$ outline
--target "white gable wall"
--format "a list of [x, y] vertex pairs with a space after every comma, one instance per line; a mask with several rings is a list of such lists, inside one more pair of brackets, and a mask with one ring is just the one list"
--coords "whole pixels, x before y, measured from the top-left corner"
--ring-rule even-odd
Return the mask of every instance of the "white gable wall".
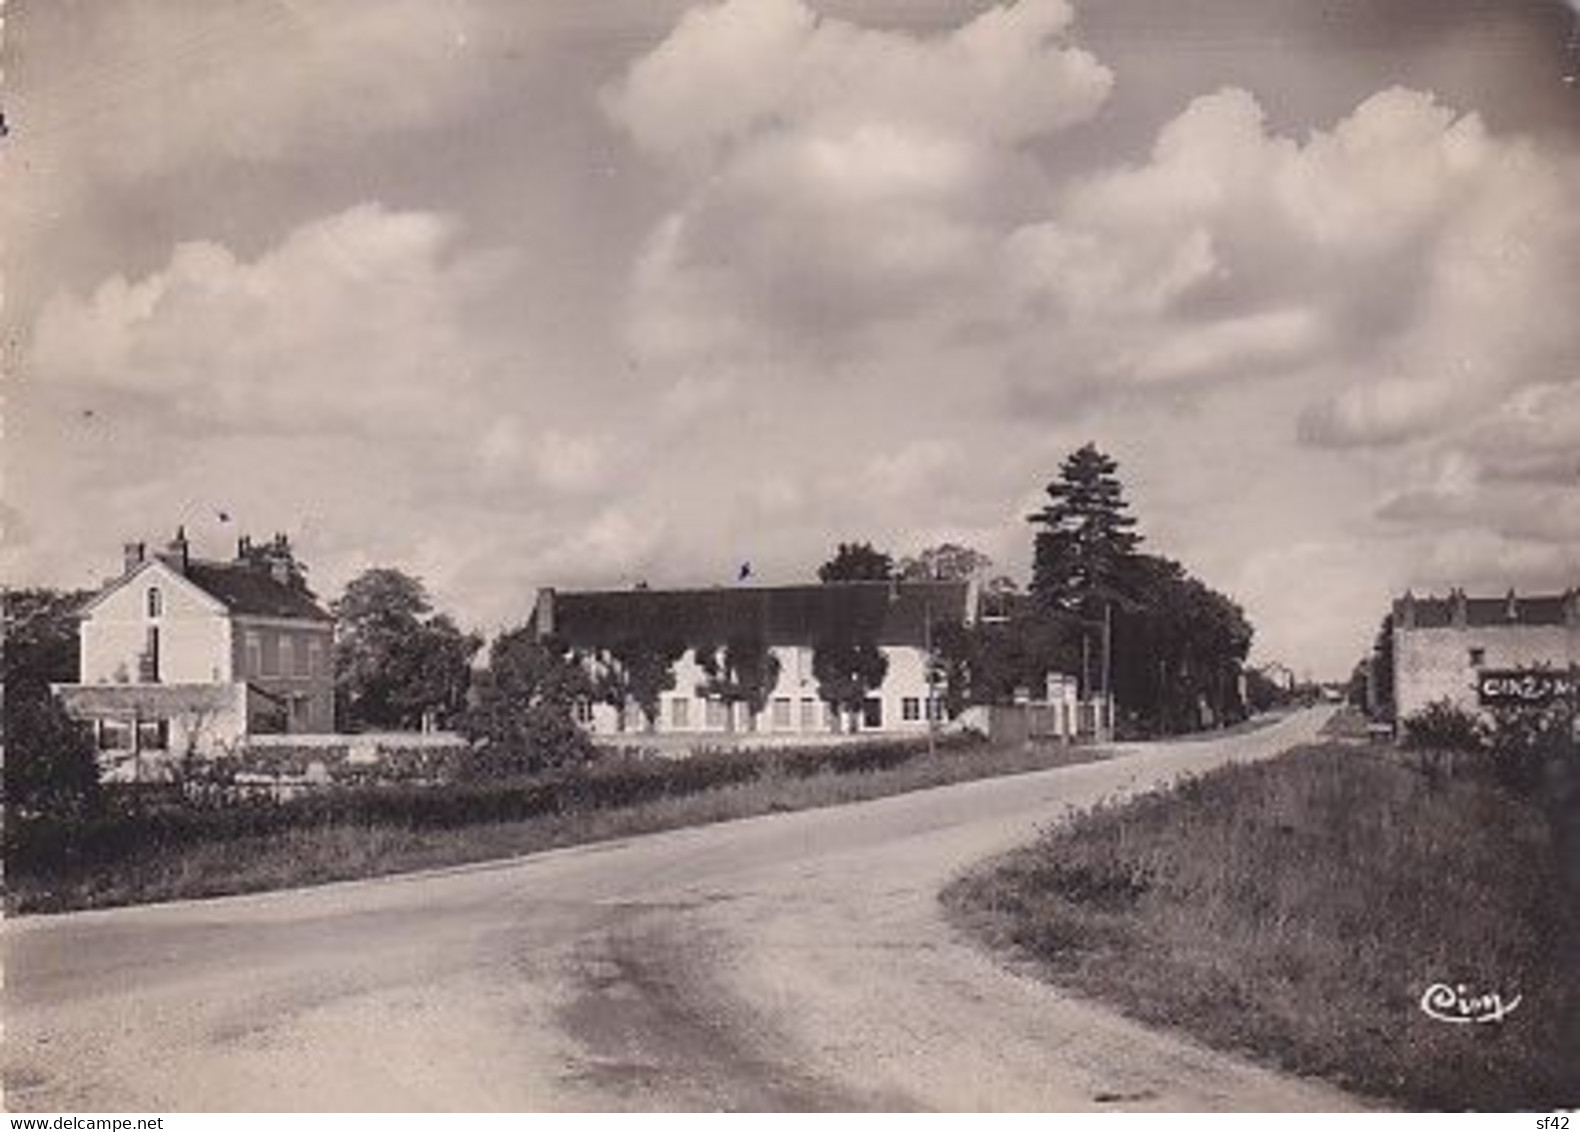
[[[139, 660], [147, 646], [149, 627], [159, 628], [159, 678], [162, 683], [211, 683], [232, 681], [231, 623], [223, 606], [164, 563], [156, 560], [146, 565], [124, 583], [101, 598], [85, 615], [81, 627], [80, 680], [86, 684], [139, 682]], [[153, 587], [160, 591], [160, 615], [149, 617], [147, 592]]]

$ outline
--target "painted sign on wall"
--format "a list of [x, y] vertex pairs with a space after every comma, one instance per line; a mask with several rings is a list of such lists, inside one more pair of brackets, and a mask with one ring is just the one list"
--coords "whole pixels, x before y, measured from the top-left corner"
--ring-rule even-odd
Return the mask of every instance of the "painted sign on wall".
[[1487, 670], [1478, 674], [1477, 691], [1480, 704], [1485, 707], [1544, 707], [1575, 692], [1575, 673], [1540, 669], [1517, 670]]

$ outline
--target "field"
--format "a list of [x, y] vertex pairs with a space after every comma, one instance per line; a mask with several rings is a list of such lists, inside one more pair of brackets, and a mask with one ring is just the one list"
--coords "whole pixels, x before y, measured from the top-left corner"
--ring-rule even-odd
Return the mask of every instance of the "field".
[[[1334, 742], [1295, 751], [1265, 764], [1233, 767], [1124, 804], [1101, 808], [958, 880], [943, 896], [953, 916], [1041, 976], [1153, 1024], [1177, 1027], [1207, 1042], [1407, 1106], [1435, 1109], [1547, 1108], [1580, 1104], [1580, 896], [1572, 870], [1566, 879], [1556, 845], [1574, 826], [1538, 800], [1500, 790], [1474, 765], [1449, 778], [1395, 750]], [[1423, 1012], [1422, 997], [1437, 982], [1521, 1001], [1502, 1022], [1448, 1024]]]
[[924, 740], [883, 740], [778, 750], [713, 751], [682, 759], [609, 756], [590, 767], [511, 782], [381, 788], [329, 788], [281, 803], [262, 802], [218, 807], [168, 806], [125, 808], [77, 825], [7, 828], [6, 908], [9, 913], [46, 912], [216, 896], [361, 878], [517, 856], [552, 848], [770, 813], [841, 804], [978, 778], [1032, 771], [1105, 757], [1101, 748], [1052, 745], [996, 746], [955, 737], [930, 754]]

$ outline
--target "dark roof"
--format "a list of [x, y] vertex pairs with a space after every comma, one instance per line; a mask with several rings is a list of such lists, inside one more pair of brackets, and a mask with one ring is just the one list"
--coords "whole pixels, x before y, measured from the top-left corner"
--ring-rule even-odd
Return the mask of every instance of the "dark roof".
[[[929, 626], [965, 619], [968, 587], [965, 582], [854, 582], [776, 587], [746, 587], [680, 590], [552, 591], [552, 632], [573, 647], [607, 647], [634, 638], [670, 642], [686, 647], [754, 636], [769, 645], [804, 646], [843, 637], [888, 645], [925, 645]], [[545, 598], [540, 596], [533, 622], [544, 630]]]
[[1395, 624], [1424, 628], [1443, 628], [1455, 625], [1456, 605], [1462, 601], [1464, 606], [1464, 624], [1468, 627], [1488, 627], [1509, 625], [1542, 626], [1565, 626], [1568, 602], [1575, 599], [1569, 594], [1527, 596], [1509, 595], [1485, 598], [1453, 594], [1444, 598], [1406, 596], [1395, 603]]
[[313, 621], [332, 622], [334, 618], [319, 605], [309, 592], [280, 582], [264, 570], [252, 565], [191, 560], [185, 572], [187, 579], [226, 606], [232, 614]]

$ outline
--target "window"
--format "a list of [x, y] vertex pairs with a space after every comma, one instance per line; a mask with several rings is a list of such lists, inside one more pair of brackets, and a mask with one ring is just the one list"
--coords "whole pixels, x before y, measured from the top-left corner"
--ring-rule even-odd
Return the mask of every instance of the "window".
[[676, 729], [684, 729], [689, 727], [689, 699], [681, 697], [671, 698], [670, 711], [671, 726]]
[[321, 642], [316, 639], [310, 639], [307, 645], [305, 661], [306, 665], [306, 676], [319, 676], [323, 671], [323, 651]]
[[245, 655], [244, 660], [244, 675], [249, 676], [257, 675], [262, 673], [262, 641], [258, 632], [249, 630], [245, 633], [244, 642]]
[[160, 679], [160, 642], [159, 627], [151, 625], [146, 628], [145, 650], [141, 658], [140, 683], [158, 683]]
[[929, 714], [929, 719], [935, 722], [942, 722], [945, 716], [943, 700], [937, 696], [928, 698]]
[[825, 703], [825, 725], [831, 730], [837, 730], [841, 722], [839, 709], [834, 704]]
[[918, 697], [908, 696], [902, 698], [902, 720], [906, 722], [918, 722], [921, 718], [921, 702]]
[[816, 700], [809, 697], [803, 697], [800, 701], [800, 726], [802, 730], [811, 730], [817, 727], [817, 719]]
[[279, 640], [279, 668], [282, 675], [289, 675], [295, 673], [294, 642], [290, 636], [282, 635]]
[[726, 715], [725, 706], [721, 701], [709, 698], [706, 702], [705, 713], [705, 723], [707, 728], [723, 730], [726, 725]]
[[169, 749], [169, 725], [167, 720], [142, 720], [138, 725], [139, 749], [149, 751], [163, 751]]
[[1485, 663], [1485, 648], [1477, 646], [1469, 648], [1469, 664], [1474, 667], [1479, 667]]
[[775, 697], [772, 702], [772, 724], [775, 729], [787, 729], [791, 726], [792, 718], [791, 706], [793, 701], [788, 697]]
[[883, 723], [882, 698], [870, 697], [863, 702], [862, 719], [862, 726], [868, 729], [882, 729]]
[[104, 720], [99, 723], [98, 736], [98, 749], [107, 751], [129, 750], [132, 744], [129, 725], [116, 721]]
[[594, 704], [588, 700], [577, 700], [575, 707], [575, 717], [577, 722], [584, 725], [591, 725], [594, 721]]
[[265, 675], [278, 675], [281, 671], [279, 663], [281, 657], [279, 637], [272, 637], [261, 641], [261, 666], [260, 671]]
[[147, 591], [147, 617], [152, 618], [158, 618], [162, 616], [162, 596], [160, 590], [156, 587], [150, 587]]

